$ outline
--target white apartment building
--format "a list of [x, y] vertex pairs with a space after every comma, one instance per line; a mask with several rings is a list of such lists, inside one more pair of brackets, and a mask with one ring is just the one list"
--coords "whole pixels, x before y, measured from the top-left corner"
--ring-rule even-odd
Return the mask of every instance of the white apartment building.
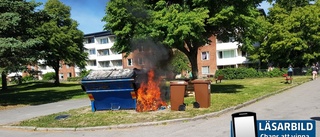
[[[84, 35], [84, 45], [88, 53], [89, 53], [88, 58], [86, 69], [89, 70], [110, 69], [121, 69], [123, 68], [122, 61], [122, 55], [112, 51], [111, 48], [113, 46], [115, 39], [115, 35], [114, 35], [109, 31], [104, 31], [100, 32], [87, 34]], [[77, 73], [81, 70], [76, 70]]]
[[[247, 53], [241, 50], [239, 46], [241, 46], [242, 45], [237, 42], [236, 43], [233, 37], [230, 37], [229, 41], [227, 42], [222, 42], [218, 40], [217, 41], [216, 47], [217, 63], [216, 61], [218, 69], [226, 67], [233, 67], [237, 68], [240, 65], [251, 63], [246, 57], [247, 57]], [[257, 46], [259, 45], [258, 43], [253, 46]]]

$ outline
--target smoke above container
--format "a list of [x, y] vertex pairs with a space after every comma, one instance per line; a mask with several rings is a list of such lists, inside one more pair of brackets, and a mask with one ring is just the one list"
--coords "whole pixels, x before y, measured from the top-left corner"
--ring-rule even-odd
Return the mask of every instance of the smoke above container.
[[149, 38], [150, 39], [145, 39], [137, 40], [133, 42], [131, 42], [132, 50], [137, 52], [134, 52], [133, 59], [138, 66], [140, 66], [140, 69], [142, 69], [146, 71], [153, 69], [155, 72], [156, 77], [163, 75], [165, 75], [168, 70], [168, 66], [173, 54], [172, 50], [168, 47], [158, 42], [156, 42]]

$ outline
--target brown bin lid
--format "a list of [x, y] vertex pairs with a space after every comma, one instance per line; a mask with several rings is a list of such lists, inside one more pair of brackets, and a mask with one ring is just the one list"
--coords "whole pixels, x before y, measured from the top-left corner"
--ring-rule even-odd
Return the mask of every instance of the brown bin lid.
[[195, 79], [197, 80], [193, 80], [192, 83], [195, 84], [208, 84], [212, 82], [210, 80], [200, 79]]
[[188, 83], [184, 81], [172, 81], [171, 80], [170, 85], [188, 85]]

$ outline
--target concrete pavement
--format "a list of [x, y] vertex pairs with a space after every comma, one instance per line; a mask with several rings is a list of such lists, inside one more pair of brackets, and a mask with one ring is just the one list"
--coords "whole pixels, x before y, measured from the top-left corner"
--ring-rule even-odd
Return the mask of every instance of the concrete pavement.
[[90, 101], [87, 97], [86, 99], [80, 99], [70, 100], [52, 103], [45, 104], [41, 105], [29, 106], [13, 109], [6, 110], [0, 111], [0, 115], [1, 119], [0, 121], [0, 125], [6, 125], [17, 122], [25, 120], [32, 118], [51, 114], [66, 111], [72, 109], [74, 109], [90, 105]]
[[[7, 128], [0, 128], [0, 135], [8, 137], [57, 137], [55, 136], [64, 137], [107, 137], [150, 137], [148, 136], [157, 137], [226, 137], [230, 136], [230, 126], [231, 114], [240, 111], [252, 111], [257, 113], [257, 120], [304, 120], [317, 119], [316, 124], [317, 136], [320, 136], [320, 121], [320, 107], [319, 103], [320, 99], [320, 80], [315, 80], [303, 84], [283, 92], [264, 99], [236, 110], [231, 110], [220, 115], [220, 116], [194, 120], [185, 120], [181, 122], [163, 124], [151, 126], [139, 126], [130, 128], [116, 129], [100, 128], [100, 130], [90, 131], [38, 131], [22, 130]], [[9, 123], [7, 122], [3, 122], [5, 117], [0, 110], [1, 119], [0, 123]], [[82, 100], [85, 105], [84, 106], [89, 104], [89, 100]], [[11, 116], [7, 114], [8, 119], [14, 119], [12, 115]], [[19, 120], [24, 119], [20, 117]]]

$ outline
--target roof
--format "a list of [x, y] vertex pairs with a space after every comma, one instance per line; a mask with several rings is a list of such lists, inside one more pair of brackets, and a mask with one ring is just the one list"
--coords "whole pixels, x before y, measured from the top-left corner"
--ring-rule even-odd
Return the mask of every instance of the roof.
[[86, 34], [84, 35], [85, 39], [87, 37], [99, 37], [103, 36], [114, 35], [113, 33], [112, 35], [112, 32], [108, 30], [108, 31], [97, 32], [93, 33]]

